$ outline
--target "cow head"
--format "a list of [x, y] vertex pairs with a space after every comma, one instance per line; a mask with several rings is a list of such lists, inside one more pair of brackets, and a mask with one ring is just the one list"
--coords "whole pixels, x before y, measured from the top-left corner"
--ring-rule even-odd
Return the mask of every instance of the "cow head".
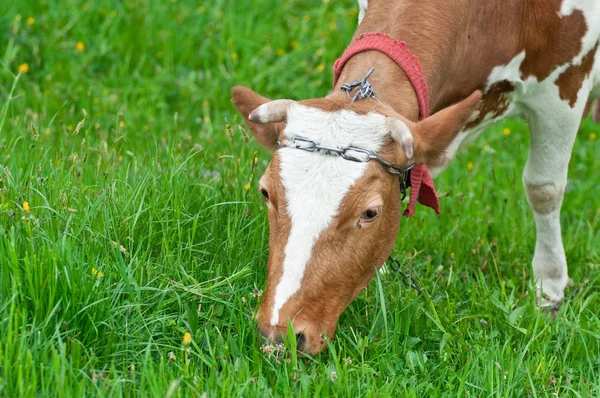
[[[234, 87], [233, 102], [260, 143], [274, 150], [272, 159], [260, 181], [258, 189], [266, 203], [270, 227], [267, 288], [256, 317], [264, 336], [276, 341], [287, 333], [288, 323], [292, 325], [301, 350], [307, 353], [317, 353], [325, 347], [325, 336], [333, 338], [339, 316], [367, 284], [392, 251], [399, 228], [401, 209], [399, 179], [376, 162], [358, 163], [322, 153], [313, 153], [286, 147], [286, 143], [296, 137], [304, 137], [321, 145], [334, 148], [356, 147], [366, 150], [399, 167], [406, 167], [414, 163], [439, 164], [447, 148], [465, 123], [479, 102], [481, 95], [478, 91], [465, 100], [419, 123], [412, 123], [373, 99], [354, 103], [327, 98], [297, 102], [289, 100], [271, 101], [243, 87]], [[284, 144], [278, 150], [277, 142]]]

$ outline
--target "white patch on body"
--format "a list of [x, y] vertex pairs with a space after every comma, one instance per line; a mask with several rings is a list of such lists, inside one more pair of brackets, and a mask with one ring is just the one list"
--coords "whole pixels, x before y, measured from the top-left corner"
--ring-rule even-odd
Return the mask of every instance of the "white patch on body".
[[[569, 16], [576, 10], [581, 10], [589, 22], [594, 22], [594, 13], [598, 12], [598, 0], [563, 0], [561, 7], [560, 16]], [[589, 23], [588, 26], [589, 29]]]
[[[280, 148], [278, 152], [280, 163], [280, 177], [285, 190], [288, 214], [291, 219], [291, 230], [284, 251], [283, 272], [275, 290], [275, 297], [271, 320], [271, 325], [277, 325], [279, 321], [279, 312], [288, 300], [300, 289], [305, 270], [310, 261], [313, 248], [321, 233], [326, 230], [338, 212], [341, 202], [349, 190], [364, 173], [368, 163], [357, 163], [334, 156], [321, 153], [312, 153], [290, 148]], [[337, 148], [352, 146], [374, 152], [379, 150], [388, 132], [385, 117], [379, 114], [359, 115], [350, 111], [326, 112], [319, 109], [297, 104], [292, 106], [288, 112], [288, 121], [284, 133], [287, 138], [299, 136], [310, 139], [322, 145]]]
[[521, 73], [520, 69], [523, 62], [526, 56], [526, 52], [524, 50], [515, 57], [506, 65], [498, 66], [493, 69], [488, 78], [487, 84], [487, 88], [488, 88], [495, 83], [505, 80], [512, 82], [522, 82], [521, 77]]
[[567, 16], [571, 15], [574, 10], [574, 5], [575, 1], [573, 0], [564, 0], [561, 6], [560, 16]]
[[358, 0], [359, 10], [359, 15], [358, 22], [359, 24], [362, 22], [362, 18], [363, 19], [368, 7], [368, 0]]

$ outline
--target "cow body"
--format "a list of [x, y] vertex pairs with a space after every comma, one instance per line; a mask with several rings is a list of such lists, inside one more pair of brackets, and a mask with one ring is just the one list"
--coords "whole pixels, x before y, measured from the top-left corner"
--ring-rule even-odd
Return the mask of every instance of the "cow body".
[[[267, 290], [257, 316], [265, 336], [274, 340], [291, 323], [306, 352], [315, 353], [324, 348], [323, 333], [332, 338], [340, 314], [368, 282], [392, 250], [399, 229], [400, 205], [398, 180], [375, 163], [350, 164], [340, 157], [291, 149], [287, 143], [301, 136], [331, 148], [359, 146], [400, 167], [422, 162], [437, 174], [447, 166], [459, 149], [478, 137], [491, 123], [508, 116], [526, 119], [531, 129], [531, 147], [522, 180], [537, 226], [536, 245], [532, 263], [541, 305], [561, 302], [568, 279], [559, 219], [571, 151], [587, 100], [600, 96], [600, 2], [593, 0], [398, 0], [359, 0], [359, 25], [355, 35], [378, 32], [403, 42], [419, 60], [429, 92], [430, 116], [419, 122], [420, 107], [415, 89], [402, 68], [386, 55], [377, 51], [363, 51], [351, 57], [342, 67], [334, 90], [327, 97], [298, 102], [287, 100], [272, 101], [244, 88], [233, 88], [233, 101], [261, 144], [275, 149], [273, 159], [261, 181], [261, 191], [268, 201], [270, 230]], [[378, 98], [352, 102], [341, 85], [361, 78], [373, 67], [376, 71], [368, 78]]]
[[[538, 286], [542, 288], [549, 304], [561, 301], [568, 279], [566, 262], [560, 231], [559, 214], [567, 178], [568, 165], [573, 145], [587, 101], [600, 96], [600, 2], [591, 0], [558, 0], [462, 1], [449, 3], [442, 1], [401, 1], [396, 3], [372, 0], [368, 3], [359, 1], [363, 18], [359, 19], [358, 34], [376, 29], [397, 39], [404, 40], [422, 62], [429, 85], [433, 113], [478, 88], [484, 91], [483, 103], [448, 149], [443, 163], [433, 169], [437, 174], [450, 162], [458, 150], [474, 140], [493, 123], [505, 117], [522, 118], [528, 122], [531, 132], [530, 154], [523, 176], [523, 183], [537, 224], [537, 238], [533, 267]], [[394, 98], [395, 108], [402, 114], [403, 100]], [[439, 31], [446, 33], [439, 38]]]

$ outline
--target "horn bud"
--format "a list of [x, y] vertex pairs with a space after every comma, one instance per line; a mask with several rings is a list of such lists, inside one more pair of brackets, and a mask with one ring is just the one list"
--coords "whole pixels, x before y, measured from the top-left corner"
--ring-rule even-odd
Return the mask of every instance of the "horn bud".
[[414, 140], [411, 132], [408, 126], [402, 121], [396, 118], [392, 117], [387, 117], [387, 123], [390, 134], [393, 140], [400, 144], [408, 159], [412, 159], [414, 152]]
[[287, 113], [290, 107], [295, 101], [291, 100], [281, 99], [282, 100], [277, 100], [266, 103], [253, 110], [248, 117], [251, 122], [262, 124], [277, 122], [281, 122], [285, 120], [287, 116]]

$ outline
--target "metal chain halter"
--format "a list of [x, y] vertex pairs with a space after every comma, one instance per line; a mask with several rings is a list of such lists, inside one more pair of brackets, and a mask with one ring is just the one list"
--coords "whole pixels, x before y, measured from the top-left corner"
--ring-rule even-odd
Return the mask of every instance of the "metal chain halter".
[[358, 87], [359, 87], [359, 91], [352, 97], [352, 102], [363, 99], [370, 98], [376, 99], [376, 95], [371, 85], [367, 80], [376, 68], [372, 67], [365, 76], [362, 80], [356, 80], [350, 83], [345, 83], [341, 85], [341, 90], [346, 92], [350, 96], [351, 91]]
[[364, 149], [354, 147], [336, 148], [323, 146], [307, 138], [297, 136], [286, 139], [283, 143], [278, 140], [278, 149], [285, 148], [297, 149], [309, 152], [319, 152], [327, 155], [338, 156], [349, 161], [361, 163], [366, 163], [372, 160], [377, 162], [383, 166], [388, 173], [398, 176], [400, 181], [400, 190], [402, 195], [401, 200], [404, 200], [410, 180], [410, 171], [416, 164], [404, 168], [394, 165]]

